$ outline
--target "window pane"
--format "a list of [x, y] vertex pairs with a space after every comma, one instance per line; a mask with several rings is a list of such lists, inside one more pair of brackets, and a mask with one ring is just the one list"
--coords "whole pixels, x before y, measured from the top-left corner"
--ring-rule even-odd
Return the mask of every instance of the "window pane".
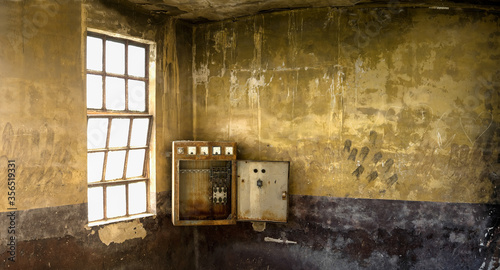
[[99, 220], [104, 218], [103, 211], [103, 188], [101, 187], [92, 187], [88, 189], [88, 220], [91, 221]]
[[98, 75], [95, 75], [87, 74], [87, 108], [96, 109], [102, 109], [102, 99], [103, 95], [102, 86], [102, 77]]
[[94, 182], [102, 180], [102, 176], [104, 159], [104, 152], [96, 152], [94, 153], [88, 153], [88, 158], [87, 162], [88, 166], [87, 174], [88, 178], [88, 182]]
[[[144, 168], [149, 168], [149, 153], [148, 145], [150, 126], [152, 122], [151, 115], [143, 114], [148, 112], [148, 59], [149, 52], [147, 44], [141, 44], [123, 39], [96, 34], [88, 34], [98, 36], [86, 36], [86, 92], [88, 114], [87, 129], [87, 180], [89, 184], [88, 189], [88, 218], [89, 222], [101, 221], [105, 218], [111, 218], [122, 217], [129, 214], [138, 214], [148, 212], [148, 196], [150, 180], [140, 178], [148, 175]], [[95, 115], [96, 110], [100, 111], [102, 115]], [[137, 182], [121, 181], [126, 179]]]
[[124, 216], [126, 213], [126, 200], [125, 185], [118, 185], [116, 186], [108, 186], [106, 192], [106, 199], [107, 217], [110, 218], [121, 216]]
[[149, 126], [149, 119], [147, 118], [137, 118], [133, 120], [131, 139], [130, 146], [135, 146], [137, 147], [146, 146]]
[[106, 77], [106, 108], [112, 110], [125, 110], [125, 80], [120, 78], [112, 77]]
[[127, 178], [141, 176], [143, 175], [144, 162], [145, 154], [145, 149], [139, 149], [137, 150], [130, 150], [129, 152], [128, 159], [126, 176]]
[[105, 180], [108, 180], [119, 179], [123, 178], [124, 166], [125, 156], [125, 152], [124, 150], [122, 151], [112, 151], [108, 152], [106, 167]]
[[138, 183], [134, 183], [130, 184], [128, 189], [129, 195], [129, 214], [136, 214], [146, 212], [146, 183], [144, 182], [136, 182]]
[[125, 70], [125, 44], [107, 40], [106, 43], [106, 72], [109, 73], [124, 74]]
[[145, 111], [146, 107], [145, 104], [146, 106], [145, 82], [143, 81], [131, 80], [128, 81], [129, 104], [128, 106], [129, 110], [136, 111]]
[[145, 61], [146, 63], [145, 54], [145, 49], [146, 48], [129, 45], [128, 48], [128, 74], [130, 75], [144, 77], [145, 75]]
[[105, 148], [106, 144], [107, 133], [108, 125], [108, 118], [91, 118], [88, 120], [87, 133], [87, 142], [88, 140], [87, 148], [90, 149]]
[[88, 36], [87, 39], [87, 69], [99, 71], [102, 71], [102, 39]]
[[110, 138], [109, 147], [123, 147], [127, 146], [128, 137], [129, 131], [130, 119], [112, 119], [111, 125]]

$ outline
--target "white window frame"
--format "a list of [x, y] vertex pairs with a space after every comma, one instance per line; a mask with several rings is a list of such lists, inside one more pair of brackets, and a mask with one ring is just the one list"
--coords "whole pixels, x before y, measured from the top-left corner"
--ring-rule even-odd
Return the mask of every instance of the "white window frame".
[[[89, 221], [88, 226], [94, 226], [139, 218], [149, 216], [156, 215], [156, 140], [155, 117], [156, 101], [155, 96], [156, 90], [155, 86], [156, 80], [156, 44], [152, 41], [137, 38], [108, 32], [97, 29], [88, 28], [84, 38], [85, 49], [84, 50], [86, 60], [87, 43], [86, 45], [87, 36], [94, 36], [106, 39], [116, 40], [125, 44], [140, 44], [146, 46], [146, 76], [145, 74], [147, 100], [145, 112], [118, 111], [111, 111], [104, 108], [100, 110], [91, 109], [87, 109], [87, 118], [108, 118], [109, 127], [112, 118], [129, 118], [132, 126], [132, 119], [143, 118], [149, 118], [150, 122], [148, 142], [146, 148], [145, 165], [145, 177], [141, 178], [110, 180], [102, 180], [98, 182], [88, 183], [87, 192], [91, 187], [103, 186], [103, 208], [104, 218], [93, 221]], [[123, 184], [126, 186], [126, 215], [110, 218], [106, 218], [106, 188], [110, 186]], [[146, 181], [146, 212], [137, 214], [129, 214], [128, 208], [128, 184], [140, 181]], [[87, 70], [86, 63], [84, 67], [85, 73], [85, 79], [87, 74], [98, 74], [98, 72]], [[106, 76], [111, 75], [105, 72], [105, 68], [103, 64], [101, 75]], [[125, 74], [124, 79], [136, 79]], [[103, 46], [103, 57], [104, 59], [105, 48]], [[110, 131], [108, 126], [108, 141]], [[125, 150], [131, 150], [128, 145]], [[107, 146], [105, 152], [110, 150]], [[127, 60], [125, 60], [125, 66], [127, 66]], [[88, 154], [93, 150], [87, 150]], [[92, 210], [88, 208], [89, 213]], [[126, 170], [125, 164], [124, 175]]]

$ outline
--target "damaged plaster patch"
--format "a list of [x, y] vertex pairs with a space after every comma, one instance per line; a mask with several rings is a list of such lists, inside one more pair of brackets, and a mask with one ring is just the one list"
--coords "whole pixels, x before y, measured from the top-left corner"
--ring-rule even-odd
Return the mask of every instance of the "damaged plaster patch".
[[110, 243], [122, 243], [128, 240], [136, 238], [140, 238], [144, 239], [147, 233], [142, 224], [137, 218], [136, 220], [129, 222], [122, 222], [108, 225], [99, 230], [99, 237], [101, 241], [105, 244], [109, 246]]
[[202, 64], [201, 67], [193, 72], [193, 79], [196, 85], [202, 84], [206, 84], [208, 82], [209, 74], [210, 76], [210, 71], [208, 68], [208, 64]]
[[240, 101], [241, 99], [241, 95], [239, 92], [239, 87], [237, 75], [236, 75], [234, 70], [232, 70], [230, 74], [230, 103], [232, 107], [236, 107]]
[[249, 102], [251, 105], [254, 109], [254, 105], [258, 103], [259, 97], [259, 93], [258, 89], [266, 86], [265, 79], [263, 75], [261, 75], [258, 79], [253, 76], [247, 80], [248, 90], [248, 94]]

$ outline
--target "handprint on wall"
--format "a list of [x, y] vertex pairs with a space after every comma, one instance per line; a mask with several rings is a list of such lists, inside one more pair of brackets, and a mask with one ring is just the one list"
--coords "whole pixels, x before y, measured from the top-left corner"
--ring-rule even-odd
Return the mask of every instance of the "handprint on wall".
[[[359, 151], [358, 148], [354, 147], [351, 140], [346, 140], [344, 143], [344, 147], [343, 151], [348, 154], [347, 160], [355, 163], [356, 167], [351, 174], [357, 178], [358, 180], [366, 174], [365, 178], [369, 183], [376, 180], [382, 178], [385, 183], [389, 186], [394, 185], [398, 180], [398, 175], [393, 172], [394, 160], [391, 158], [387, 158], [384, 162], [384, 157], [381, 151], [373, 151], [369, 148], [376, 149], [377, 138], [378, 136], [377, 132], [371, 130], [369, 137], [368, 145], [362, 146]], [[368, 173], [364, 174], [366, 170]], [[375, 152], [372, 155], [371, 152]]]

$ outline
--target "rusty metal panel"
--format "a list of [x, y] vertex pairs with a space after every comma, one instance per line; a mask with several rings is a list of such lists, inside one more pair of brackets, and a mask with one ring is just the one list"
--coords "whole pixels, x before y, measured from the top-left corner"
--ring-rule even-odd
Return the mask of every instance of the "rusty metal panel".
[[173, 141], [172, 171], [172, 221], [174, 225], [223, 225], [236, 224], [236, 188], [235, 184], [236, 158], [236, 143], [232, 142], [177, 141]]
[[286, 222], [288, 209], [288, 188], [289, 162], [275, 161], [251, 161], [243, 160], [237, 162], [237, 213], [239, 221], [255, 221], [278, 222]]

